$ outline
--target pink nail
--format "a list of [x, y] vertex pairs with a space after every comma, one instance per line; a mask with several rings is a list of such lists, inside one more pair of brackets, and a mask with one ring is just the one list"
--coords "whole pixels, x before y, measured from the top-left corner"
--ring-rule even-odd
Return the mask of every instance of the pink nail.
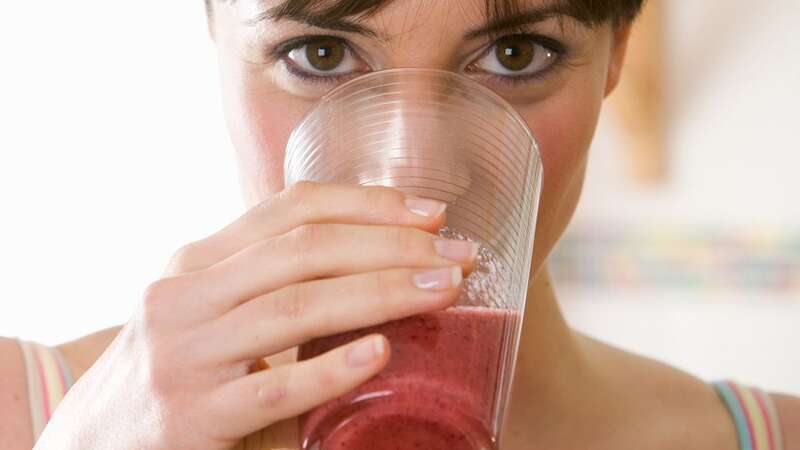
[[416, 273], [413, 277], [413, 282], [418, 288], [426, 290], [445, 290], [457, 286], [462, 281], [462, 270], [460, 266], [454, 266], [445, 268], [437, 269]]
[[474, 242], [458, 240], [450, 240], [442, 239], [440, 240], [435, 240], [434, 245], [436, 252], [443, 257], [454, 261], [463, 262], [473, 262], [477, 256], [480, 244]]
[[443, 213], [446, 208], [446, 204], [438, 201], [410, 196], [405, 199], [406, 207], [413, 213], [424, 217], [431, 218], [436, 217]]
[[384, 337], [378, 336], [360, 343], [348, 351], [347, 356], [347, 362], [349, 366], [354, 367], [364, 366], [377, 359], [385, 353], [385, 346]]

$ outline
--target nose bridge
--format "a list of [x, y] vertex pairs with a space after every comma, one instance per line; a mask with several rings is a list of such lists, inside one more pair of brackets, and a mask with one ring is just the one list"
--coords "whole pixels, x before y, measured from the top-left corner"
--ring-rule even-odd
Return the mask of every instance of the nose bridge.
[[385, 68], [412, 68], [454, 71], [458, 70], [458, 63], [453, 56], [456, 52], [451, 40], [440, 38], [441, 31], [430, 30], [431, 31], [417, 32], [395, 37], [389, 43], [389, 58]]
[[448, 140], [455, 145], [459, 137], [457, 122], [452, 117], [455, 105], [463, 104], [458, 97], [458, 90], [455, 83], [443, 76], [429, 76], [405, 77], [398, 76], [398, 84], [402, 84], [402, 88], [395, 90], [394, 94], [398, 104], [403, 106], [398, 110], [402, 118], [401, 122], [415, 130], [411, 135], [415, 135], [424, 141], [426, 135], [432, 133], [431, 128], [439, 130], [435, 133], [441, 136], [449, 136]]
[[405, 87], [399, 95], [403, 101], [410, 104], [429, 104], [441, 101], [443, 97], [449, 97], [450, 90], [441, 81], [434, 78], [424, 78], [421, 77], [404, 81]]

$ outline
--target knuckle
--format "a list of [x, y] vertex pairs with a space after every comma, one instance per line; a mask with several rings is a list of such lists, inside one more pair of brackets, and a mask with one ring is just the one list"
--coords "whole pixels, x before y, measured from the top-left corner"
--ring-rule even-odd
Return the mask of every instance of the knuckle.
[[197, 242], [193, 242], [183, 246], [175, 252], [170, 260], [169, 268], [171, 273], [178, 273], [192, 270], [198, 263], [201, 252], [201, 245]]
[[294, 229], [291, 234], [291, 243], [293, 251], [299, 256], [303, 257], [321, 245], [323, 245], [327, 235], [328, 227], [322, 224], [303, 224]]
[[423, 253], [425, 249], [425, 245], [429, 240], [425, 238], [424, 233], [420, 230], [413, 228], [403, 227], [391, 228], [389, 238], [394, 244], [396, 252], [401, 255], [419, 255]]
[[172, 287], [167, 278], [162, 278], [148, 285], [143, 296], [143, 304], [148, 307], [157, 307], [172, 295]]
[[315, 381], [318, 385], [323, 387], [328, 388], [339, 385], [341, 380], [337, 375], [337, 372], [331, 368], [329, 364], [327, 364], [324, 360], [319, 363], [315, 369], [314, 373]]
[[272, 237], [260, 240], [252, 244], [245, 251], [248, 259], [252, 259], [254, 261], [267, 260], [273, 257], [276, 252], [280, 252], [280, 247], [282, 244], [281, 236], [274, 238]]
[[142, 317], [145, 324], [150, 328], [163, 322], [165, 314], [170, 307], [180, 295], [180, 287], [176, 277], [166, 277], [158, 280], [152, 283], [146, 288], [142, 298]]
[[[253, 386], [253, 395], [257, 400], [257, 406], [262, 408], [269, 418], [275, 411], [276, 405], [286, 400], [289, 393], [289, 383], [287, 379], [290, 375], [286, 373], [287, 371], [273, 371], [268, 375], [271, 379], [269, 382], [269, 387], [265, 387], [263, 383], [259, 383]], [[295, 368], [287, 372], [295, 372]]]
[[302, 201], [303, 199], [307, 199], [317, 194], [322, 186], [320, 183], [311, 181], [298, 181], [287, 188], [284, 192], [289, 199], [296, 201]]
[[409, 294], [406, 284], [402, 281], [406, 271], [388, 270], [376, 272], [372, 278], [370, 289], [370, 296], [375, 300], [378, 307], [374, 308], [374, 313], [378, 315], [381, 321], [385, 321], [393, 319], [398, 313], [398, 307], [401, 311], [408, 304]]
[[400, 191], [394, 188], [383, 186], [370, 186], [364, 190], [364, 197], [365, 204], [369, 206], [370, 210], [376, 213], [382, 221], [398, 222], [404, 218], [404, 208], [403, 204], [404, 194]]
[[283, 203], [292, 203], [291, 199], [287, 199], [288, 189], [282, 191], [268, 195], [253, 207], [245, 212], [239, 219], [237, 222], [249, 224], [259, 224], [273, 220], [275, 216], [275, 210]]
[[288, 203], [290, 209], [293, 209], [298, 217], [313, 217], [316, 206], [319, 202], [315, 200], [323, 186], [321, 183], [309, 181], [299, 181], [285, 189], [281, 194], [282, 200]]
[[300, 283], [286, 288], [283, 296], [276, 300], [273, 305], [275, 314], [278, 317], [290, 320], [296, 320], [301, 318], [306, 314], [309, 304], [309, 292], [306, 284]]
[[395, 292], [398, 287], [397, 278], [394, 272], [390, 271], [377, 271], [371, 278], [371, 287], [370, 285], [371, 294], [379, 298], [386, 295], [390, 295], [391, 293]]
[[403, 195], [400, 191], [394, 188], [383, 186], [369, 186], [364, 188], [365, 200], [372, 204], [393, 204], [402, 199]]

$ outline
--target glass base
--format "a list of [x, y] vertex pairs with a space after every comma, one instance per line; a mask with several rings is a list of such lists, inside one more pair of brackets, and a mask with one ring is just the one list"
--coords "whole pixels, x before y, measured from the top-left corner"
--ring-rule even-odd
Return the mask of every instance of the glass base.
[[324, 419], [309, 433], [302, 446], [302, 450], [496, 450], [496, 446], [482, 424], [439, 402], [434, 405], [420, 405], [420, 399], [391, 397], [393, 398], [370, 399], [353, 404]]

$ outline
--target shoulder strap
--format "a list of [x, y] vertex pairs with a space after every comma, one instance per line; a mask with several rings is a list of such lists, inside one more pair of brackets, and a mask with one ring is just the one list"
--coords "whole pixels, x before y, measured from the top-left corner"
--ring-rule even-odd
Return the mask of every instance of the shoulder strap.
[[28, 401], [31, 413], [34, 443], [43, 431], [57, 405], [61, 402], [67, 391], [74, 383], [74, 379], [70, 370], [60, 353], [55, 349], [33, 342], [18, 339], [19, 344], [22, 351], [26, 369], [28, 392]]
[[771, 398], [760, 389], [743, 386], [729, 380], [712, 383], [714, 387], [730, 413], [734, 421], [736, 427], [741, 450], [783, 450], [783, 437], [781, 432], [779, 419]]

